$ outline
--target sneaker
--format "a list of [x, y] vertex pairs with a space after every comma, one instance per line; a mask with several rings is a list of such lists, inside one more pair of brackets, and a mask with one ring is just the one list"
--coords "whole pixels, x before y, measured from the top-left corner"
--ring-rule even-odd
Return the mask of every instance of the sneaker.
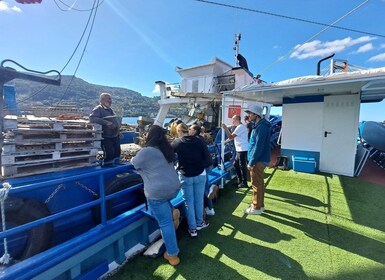
[[195, 237], [199, 234], [197, 234], [197, 230], [195, 229], [188, 229], [188, 231], [191, 237]]
[[[259, 209], [263, 212], [266, 210], [264, 209], [266, 208], [262, 207]], [[250, 207], [253, 208], [254, 208], [254, 206], [251, 202]]]
[[259, 215], [263, 213], [264, 212], [260, 209], [255, 209], [252, 207], [250, 207], [244, 210], [245, 215], [246, 214], [255, 215]]
[[207, 198], [210, 200], [214, 199], [217, 194], [219, 187], [219, 186], [214, 184], [210, 186], [209, 192]]
[[197, 230], [200, 230], [205, 228], [209, 226], [209, 223], [208, 223], [204, 221], [199, 225], [197, 225]]
[[238, 188], [248, 188], [248, 185], [244, 183], [240, 183], [239, 185], [238, 183]]
[[163, 256], [171, 265], [175, 266], [179, 264], [180, 262], [180, 260], [178, 256], [177, 255], [175, 256], [171, 256], [167, 254], [167, 253], [166, 251], [163, 255]]
[[215, 214], [214, 208], [211, 209], [207, 207], [205, 209], [206, 215], [212, 216], [216, 215]]

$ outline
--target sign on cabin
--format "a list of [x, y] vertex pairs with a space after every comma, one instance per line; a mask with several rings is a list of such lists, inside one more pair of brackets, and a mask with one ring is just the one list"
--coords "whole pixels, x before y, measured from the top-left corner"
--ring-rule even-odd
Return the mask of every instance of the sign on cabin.
[[235, 115], [241, 116], [241, 106], [239, 105], [230, 105], [228, 108], [228, 118], [232, 118]]

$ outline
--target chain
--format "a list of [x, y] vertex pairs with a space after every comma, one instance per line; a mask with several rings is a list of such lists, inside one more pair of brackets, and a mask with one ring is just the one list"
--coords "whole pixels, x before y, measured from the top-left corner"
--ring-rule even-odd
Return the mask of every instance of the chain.
[[[60, 184], [54, 191], [47, 199], [45, 202], [47, 205], [50, 201], [56, 194], [61, 188], [65, 188], [65, 184]], [[75, 184], [81, 187], [90, 193], [94, 196], [98, 196], [98, 194], [83, 184], [78, 181], [75, 181]]]
[[54, 191], [47, 199], [45, 202], [47, 205], [50, 201], [61, 188], [65, 188], [65, 184], [60, 184]]
[[76, 184], [84, 189], [90, 193], [95, 196], [98, 196], [98, 194], [83, 184], [77, 181], [75, 181], [75, 185]]

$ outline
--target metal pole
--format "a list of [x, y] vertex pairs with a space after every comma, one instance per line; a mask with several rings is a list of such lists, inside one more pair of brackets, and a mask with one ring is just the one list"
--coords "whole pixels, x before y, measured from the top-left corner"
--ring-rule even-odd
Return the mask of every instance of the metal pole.
[[4, 105], [4, 83], [1, 82], [0, 85], [0, 114], [1, 112], [0, 121], [0, 169], [2, 166], [2, 153], [3, 141], [4, 137], [3, 137], [4, 119], [3, 113]]
[[233, 50], [234, 48], [235, 54], [235, 67], [238, 67], [239, 65], [238, 58], [237, 58], [239, 51], [239, 42], [241, 39], [241, 34], [239, 33], [235, 35], [235, 44]]

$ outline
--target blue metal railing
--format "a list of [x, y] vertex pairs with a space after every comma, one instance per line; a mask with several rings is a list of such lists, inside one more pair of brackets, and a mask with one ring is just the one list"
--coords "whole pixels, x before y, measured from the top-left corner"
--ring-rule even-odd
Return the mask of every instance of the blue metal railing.
[[[46, 223], [52, 222], [89, 208], [100, 205], [101, 215], [101, 225], [107, 225], [107, 217], [106, 202], [113, 199], [124, 195], [139, 189], [143, 188], [143, 184], [141, 183], [128, 188], [106, 196], [105, 191], [104, 175], [108, 172], [111, 172], [111, 169], [100, 169], [92, 172], [61, 178], [44, 181], [12, 188], [10, 190], [9, 195], [15, 195], [20, 194], [28, 190], [28, 192], [35, 191], [51, 186], [80, 180], [98, 176], [99, 190], [99, 198], [90, 202], [87, 202], [48, 216], [31, 222], [8, 229], [0, 233], [0, 239], [7, 238], [14, 234], [21, 233]], [[127, 168], [121, 168], [117, 167], [118, 169], [116, 174], [129, 171]]]

